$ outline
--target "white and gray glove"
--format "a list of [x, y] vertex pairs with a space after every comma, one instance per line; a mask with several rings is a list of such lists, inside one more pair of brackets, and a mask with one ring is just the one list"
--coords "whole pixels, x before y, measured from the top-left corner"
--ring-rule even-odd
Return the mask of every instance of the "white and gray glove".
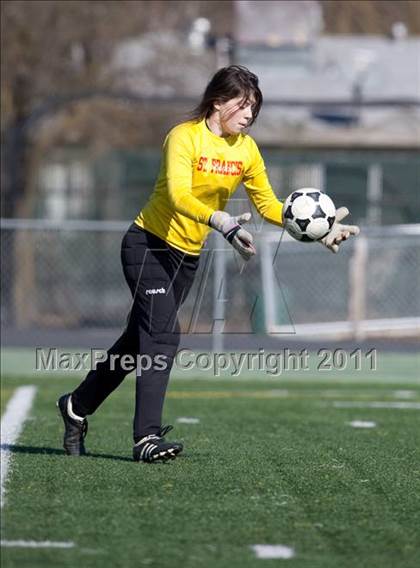
[[338, 253], [340, 242], [347, 240], [351, 236], [357, 236], [360, 231], [359, 227], [355, 225], [344, 225], [340, 223], [349, 213], [349, 211], [346, 207], [342, 207], [336, 210], [336, 219], [330, 231], [321, 241], [331, 252]]
[[215, 211], [211, 216], [209, 222], [210, 226], [221, 233], [226, 239], [240, 254], [244, 260], [248, 261], [252, 256], [256, 254], [256, 250], [253, 244], [253, 238], [251, 234], [240, 226], [251, 219], [251, 213], [245, 213], [239, 216], [233, 217], [227, 213], [222, 211]]

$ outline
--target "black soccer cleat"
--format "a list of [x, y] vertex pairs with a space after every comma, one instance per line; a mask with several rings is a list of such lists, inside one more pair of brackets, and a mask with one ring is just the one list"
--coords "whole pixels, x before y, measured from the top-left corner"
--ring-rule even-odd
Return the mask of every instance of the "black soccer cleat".
[[163, 436], [173, 429], [173, 426], [169, 425], [161, 428], [156, 434], [152, 434], [144, 437], [134, 445], [133, 452], [133, 457], [134, 461], [141, 461], [149, 463], [160, 461], [166, 461], [170, 459], [175, 459], [178, 454], [183, 451], [183, 445], [179, 442], [167, 442]]
[[82, 421], [76, 420], [70, 417], [68, 411], [68, 404], [71, 394], [65, 394], [59, 398], [56, 404], [60, 412], [64, 422], [65, 428], [63, 446], [67, 455], [76, 456], [86, 455], [84, 443], [84, 438], [86, 437], [88, 429], [88, 423], [86, 417]]

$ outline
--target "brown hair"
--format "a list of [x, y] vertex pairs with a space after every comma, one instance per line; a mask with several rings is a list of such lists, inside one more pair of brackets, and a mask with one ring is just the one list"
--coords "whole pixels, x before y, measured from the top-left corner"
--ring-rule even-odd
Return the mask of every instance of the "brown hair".
[[260, 111], [263, 101], [263, 97], [258, 84], [258, 77], [245, 67], [238, 65], [232, 65], [218, 70], [208, 84], [205, 90], [201, 101], [197, 107], [193, 110], [190, 116], [192, 120], [199, 121], [209, 117], [214, 109], [214, 103], [221, 102], [226, 102], [236, 97], [243, 96], [244, 101], [249, 101], [252, 95], [255, 99], [255, 103], [252, 107], [252, 119], [249, 124], [249, 126], [254, 123]]

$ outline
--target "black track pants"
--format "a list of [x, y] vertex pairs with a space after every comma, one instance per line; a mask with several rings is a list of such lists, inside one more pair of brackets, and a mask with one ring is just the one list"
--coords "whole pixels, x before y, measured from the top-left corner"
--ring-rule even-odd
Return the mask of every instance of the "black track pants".
[[199, 261], [198, 256], [187, 255], [171, 247], [162, 240], [132, 224], [122, 242], [121, 258], [124, 274], [133, 296], [133, 303], [126, 328], [122, 335], [108, 351], [106, 361], [99, 363], [95, 370], [91, 370], [85, 379], [72, 394], [72, 399], [74, 412], [82, 416], [92, 414], [113, 390], [117, 388], [130, 371], [127, 366], [131, 358], [120, 359], [124, 355], [132, 356], [137, 367], [135, 413], [133, 427], [134, 440], [138, 441], [143, 436], [157, 432], [161, 426], [163, 404], [169, 376], [180, 339], [180, 332], [177, 314], [178, 309], [190, 290]]

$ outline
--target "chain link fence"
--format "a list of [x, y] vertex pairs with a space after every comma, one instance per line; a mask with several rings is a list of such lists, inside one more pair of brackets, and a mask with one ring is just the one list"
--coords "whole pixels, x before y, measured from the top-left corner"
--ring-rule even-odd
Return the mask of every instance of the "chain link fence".
[[364, 229], [359, 237], [346, 243], [335, 257], [316, 244], [305, 246], [286, 238], [279, 248], [276, 235], [268, 234], [264, 238], [271, 250], [276, 249], [273, 262], [266, 254], [266, 276], [264, 282], [264, 290], [266, 297], [266, 328], [274, 333], [290, 333], [290, 329], [297, 333], [335, 337], [353, 337], [362, 339], [368, 336], [420, 336], [420, 225], [407, 225], [383, 228]]
[[[361, 237], [345, 244], [339, 254], [335, 256], [318, 244], [303, 244], [292, 240], [280, 230], [276, 231], [255, 227], [258, 256], [247, 264], [243, 264], [230, 246], [218, 235], [211, 235], [201, 256], [199, 269], [192, 289], [180, 312], [180, 320], [185, 334], [229, 333], [234, 334], [262, 333], [267, 334], [341, 335], [352, 337], [396, 333], [400, 336], [420, 334], [420, 224], [363, 230]], [[110, 222], [68, 221], [57, 223], [39, 220], [3, 220], [1, 232], [2, 252], [2, 290], [1, 301], [2, 327], [6, 336], [10, 329], [21, 334], [64, 329], [78, 334], [87, 330], [102, 330], [124, 327], [131, 304], [130, 293], [125, 283], [120, 263], [120, 247], [122, 238], [130, 223]]]

